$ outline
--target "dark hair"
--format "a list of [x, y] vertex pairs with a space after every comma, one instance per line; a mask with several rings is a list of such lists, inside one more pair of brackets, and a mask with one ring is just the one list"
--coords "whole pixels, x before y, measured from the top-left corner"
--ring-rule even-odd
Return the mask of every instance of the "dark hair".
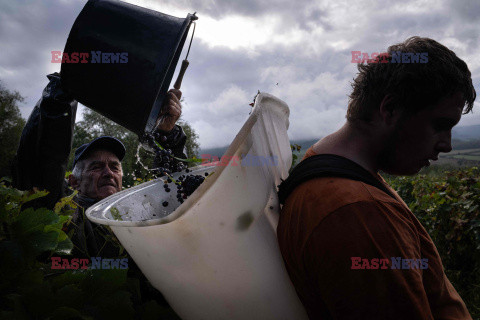
[[[457, 57], [455, 53], [436, 41], [431, 39], [415, 36], [408, 38], [405, 42], [393, 45], [388, 48], [388, 52], [380, 55], [372, 62], [357, 65], [359, 73], [352, 84], [353, 91], [350, 96], [347, 114], [347, 119], [352, 122], [356, 120], [371, 121], [373, 112], [377, 110], [386, 94], [392, 97], [395, 107], [401, 108], [408, 113], [415, 113], [427, 107], [434, 105], [441, 99], [458, 91], [462, 92], [467, 107], [464, 111], [464, 115], [471, 111], [476, 97], [476, 93], [471, 80], [471, 74], [465, 62]], [[427, 63], [392, 63], [392, 54], [399, 51], [405, 53], [428, 53]], [[388, 63], [382, 63], [382, 60], [388, 60]]]

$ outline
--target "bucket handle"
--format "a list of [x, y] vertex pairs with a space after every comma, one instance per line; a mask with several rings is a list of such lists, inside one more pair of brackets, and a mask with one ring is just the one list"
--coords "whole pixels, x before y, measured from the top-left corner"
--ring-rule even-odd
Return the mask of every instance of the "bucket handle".
[[193, 20], [197, 20], [193, 18], [195, 18], [199, 19], [195, 16], [196, 12], [193, 15], [191, 22], [194, 26], [191, 38], [186, 57], [182, 62], [181, 68], [179, 72], [179, 74], [174, 85], [174, 88], [178, 90], [181, 86], [182, 81], [186, 70], [189, 65], [189, 61], [187, 60], [190, 50], [192, 44], [193, 38], [195, 32], [196, 24]]

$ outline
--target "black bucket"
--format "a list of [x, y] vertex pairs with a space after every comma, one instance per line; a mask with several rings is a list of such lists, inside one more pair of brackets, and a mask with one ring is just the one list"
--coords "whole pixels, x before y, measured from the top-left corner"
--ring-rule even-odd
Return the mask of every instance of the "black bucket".
[[188, 14], [185, 19], [173, 17], [162, 13], [119, 1], [109, 0], [89, 0], [77, 18], [70, 32], [64, 51], [71, 59], [70, 63], [62, 62], [61, 69], [62, 85], [76, 100], [139, 135], [153, 130], [171, 81], [192, 21], [196, 20], [196, 16]]

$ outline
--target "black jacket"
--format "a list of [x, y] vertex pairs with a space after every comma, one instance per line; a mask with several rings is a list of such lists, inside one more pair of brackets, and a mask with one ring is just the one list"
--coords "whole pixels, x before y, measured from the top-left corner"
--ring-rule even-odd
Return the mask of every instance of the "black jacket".
[[29, 190], [35, 187], [41, 190], [49, 190], [49, 195], [39, 199], [32, 206], [52, 208], [58, 200], [69, 192], [65, 178], [65, 174], [69, 155], [72, 147], [73, 135], [77, 106], [77, 102], [64, 93], [61, 87], [60, 78], [58, 74], [47, 75], [50, 81], [43, 92], [42, 96], [34, 108], [23, 130], [20, 142], [13, 165], [13, 183], [16, 188], [22, 190]]

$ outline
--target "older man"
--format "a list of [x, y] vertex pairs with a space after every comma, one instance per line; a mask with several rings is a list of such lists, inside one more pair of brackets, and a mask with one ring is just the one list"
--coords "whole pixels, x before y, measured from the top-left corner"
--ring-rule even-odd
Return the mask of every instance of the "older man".
[[[374, 62], [358, 66], [359, 73], [354, 82], [347, 113], [347, 121], [341, 129], [320, 140], [307, 151], [304, 159], [280, 188], [283, 206], [278, 227], [278, 239], [288, 272], [311, 319], [471, 319], [464, 303], [444, 273], [441, 259], [429, 235], [404, 202], [379, 174], [380, 170], [393, 175], [412, 175], [438, 158], [439, 153], [451, 151], [451, 130], [460, 120], [462, 112], [471, 112], [476, 95], [467, 65], [450, 50], [432, 39], [413, 37], [402, 43], [389, 47], [387, 63]], [[391, 56], [400, 53], [428, 55], [428, 63], [394, 63]], [[292, 188], [291, 182], [303, 174], [303, 178]]]
[[[56, 73], [48, 75], [50, 82], [44, 90], [41, 98], [32, 112], [23, 131], [14, 164], [13, 176], [14, 184], [18, 189], [25, 190], [36, 188], [49, 190], [49, 196], [38, 199], [30, 205], [37, 207], [42, 206], [52, 208], [59, 199], [71, 192], [64, 178], [72, 144], [77, 102], [62, 91], [60, 74]], [[68, 180], [70, 186], [79, 192], [75, 199], [79, 205], [68, 228], [73, 230], [72, 241], [74, 245], [73, 255], [81, 257], [99, 256], [106, 257], [114, 257], [118, 255], [118, 248], [115, 244], [115, 239], [105, 227], [90, 222], [85, 216], [84, 211], [93, 204], [121, 190], [123, 173], [121, 162], [125, 154], [125, 147], [119, 140], [105, 135], [79, 147], [75, 152], [73, 171]], [[165, 110], [158, 125], [158, 129], [167, 136], [167, 140], [175, 155], [182, 156], [186, 137], [181, 127], [175, 124], [181, 115], [180, 91], [173, 89], [169, 92]]]

